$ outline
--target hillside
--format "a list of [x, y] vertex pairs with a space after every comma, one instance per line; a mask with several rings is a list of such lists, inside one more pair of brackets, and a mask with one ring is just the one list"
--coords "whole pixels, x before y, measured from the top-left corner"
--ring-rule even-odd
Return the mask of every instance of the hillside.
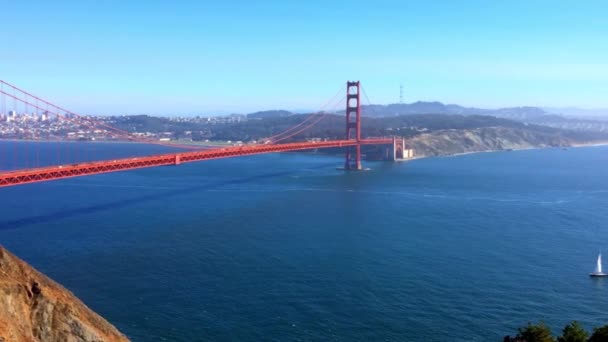
[[[602, 141], [608, 141], [608, 133], [595, 130], [573, 130], [571, 125], [551, 127], [549, 123], [539, 125], [485, 115], [439, 114], [409, 114], [384, 117], [362, 117], [362, 137], [398, 136], [410, 139], [419, 155], [442, 155], [467, 152], [554, 146], [565, 146]], [[308, 123], [316, 121], [319, 116], [312, 117], [308, 114], [286, 116], [279, 114], [255, 119], [230, 122], [218, 122], [214, 123], [177, 121], [164, 118], [123, 117], [121, 122], [125, 129], [136, 126], [140, 132], [148, 131], [153, 132], [164, 131], [175, 132], [174, 137], [196, 140], [217, 140], [250, 142], [274, 136], [295, 126], [306, 127]], [[328, 114], [314, 126], [305, 130], [296, 129], [288, 132], [295, 134], [280, 142], [298, 141], [315, 138], [340, 139], [344, 138], [344, 117], [340, 115], [332, 115]], [[523, 107], [517, 110], [502, 109], [501, 113], [538, 113], [535, 109]], [[190, 136], [183, 134], [187, 130], [192, 132]]]
[[[523, 123], [487, 116], [470, 116], [434, 114], [424, 115], [405, 115], [393, 117], [373, 118], [362, 118], [362, 136], [389, 136], [396, 135], [410, 137], [425, 131], [431, 131], [445, 129], [461, 129], [498, 126], [515, 127], [525, 127]], [[295, 115], [286, 117], [270, 118], [259, 120], [251, 120], [235, 123], [220, 124], [208, 127], [207, 138], [216, 140], [249, 141], [272, 136], [277, 134], [306, 121], [301, 127], [306, 127], [306, 123], [315, 122], [316, 118], [309, 118], [310, 115]], [[285, 141], [313, 138], [341, 139], [344, 135], [344, 117], [339, 115], [326, 115], [322, 120], [312, 127], [301, 132], [294, 130], [289, 132], [298, 133]]]
[[[495, 109], [488, 109], [469, 107], [465, 107], [453, 104], [444, 104], [440, 102], [416, 102], [408, 104], [370, 105], [362, 107], [362, 115], [368, 117], [372, 117], [376, 118], [408, 115], [433, 114], [463, 115], [467, 116], [476, 115], [490, 116], [544, 126], [570, 130], [604, 132], [608, 132], [608, 122], [605, 117], [600, 115], [607, 112], [602, 110], [594, 111], [589, 111], [570, 109], [548, 108], [550, 109], [528, 106], [503, 108]], [[597, 115], [589, 116], [579, 115], [576, 113], [593, 113]]]
[[519, 120], [521, 121], [534, 120], [550, 114], [541, 108], [528, 106], [518, 107], [512, 107], [496, 109], [489, 109], [470, 107], [465, 107], [454, 104], [445, 104], [436, 101], [428, 102], [419, 101], [412, 103], [406, 103], [382, 105], [367, 105], [362, 106], [362, 115], [372, 117], [385, 117], [416, 114], [446, 114], [469, 115], [485, 115], [503, 118]]
[[37, 341], [52, 342], [56, 341], [111, 342], [119, 342], [129, 340], [109, 323], [87, 307], [69, 291], [36, 270], [0, 246], [0, 303], [0, 342], [32, 342]]
[[253, 113], [247, 114], [247, 118], [250, 119], [262, 119], [271, 118], [284, 117], [292, 115], [294, 115], [294, 113], [284, 110], [268, 110], [266, 111], [261, 111]]
[[482, 128], [461, 130], [448, 130], [431, 133], [422, 134], [414, 137], [408, 141], [408, 145], [413, 148], [418, 156], [439, 156], [475, 152], [508, 150], [545, 147], [560, 147], [571, 146], [582, 141], [567, 135], [528, 129], [520, 129], [509, 127], [486, 127]]
[[[578, 131], [554, 128], [523, 123], [516, 121], [489, 116], [475, 115], [414, 114], [390, 117], [374, 118], [362, 118], [362, 137], [387, 136], [399, 136], [409, 138], [436, 135], [447, 135], [449, 129], [452, 136], [477, 129], [489, 128], [478, 132], [487, 132], [483, 139], [510, 139], [517, 140], [516, 132], [520, 135], [519, 139], [527, 141], [526, 147], [538, 146], [569, 145], [569, 144], [608, 140], [608, 134], [601, 132]], [[307, 119], [308, 115], [295, 115], [288, 117], [249, 121], [213, 126], [209, 135], [210, 139], [239, 141], [250, 141], [274, 135], [302, 122]], [[342, 139], [344, 135], [344, 118], [337, 115], [329, 115], [313, 127], [283, 141], [317, 138]], [[502, 134], [508, 135], [503, 138]]]

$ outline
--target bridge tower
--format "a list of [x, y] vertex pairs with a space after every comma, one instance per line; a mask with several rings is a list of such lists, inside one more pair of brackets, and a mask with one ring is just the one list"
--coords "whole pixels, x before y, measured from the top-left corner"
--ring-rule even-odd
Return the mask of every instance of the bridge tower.
[[361, 114], [360, 97], [360, 81], [348, 81], [346, 89], [346, 140], [356, 140], [357, 144], [346, 149], [344, 170], [362, 170], [361, 159], [361, 147], [360, 143], [361, 139], [361, 123], [360, 118]]

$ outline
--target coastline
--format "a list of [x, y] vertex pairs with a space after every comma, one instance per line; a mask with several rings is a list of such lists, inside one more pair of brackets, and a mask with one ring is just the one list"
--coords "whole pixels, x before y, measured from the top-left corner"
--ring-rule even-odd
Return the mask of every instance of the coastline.
[[[10, 139], [0, 138], [0, 142], [24, 142], [31, 143], [29, 142], [38, 143], [62, 143], [95, 144], [131, 144], [150, 145], [154, 145], [163, 146], [171, 148], [172, 146], [166, 144], [164, 145], [157, 144], [139, 141], [117, 140], [81, 140], [83, 141], [75, 140], [44, 140], [22, 139]], [[184, 145], [188, 145], [196, 147], [203, 147], [208, 148], [213, 147], [228, 146], [232, 145], [222, 145], [221, 143], [213, 144], [200, 144], [188, 142], [171, 141], [177, 144]], [[178, 145], [174, 147], [179, 148]]]
[[[529, 150], [552, 149], [558, 148], [563, 149], [573, 148], [594, 147], [608, 146], [608, 141], [600, 141], [598, 142], [575, 143], [565, 146], [534, 146], [509, 149], [485, 150], [462, 152], [450, 154], [432, 155], [416, 155], [411, 158], [394, 161], [397, 162], [404, 162], [429, 158], [439, 158], [456, 157], [474, 154], [484, 153], [507, 152], [512, 152]], [[29, 143], [33, 142], [48, 143], [71, 143], [104, 144], [136, 144], [147, 145], [147, 143], [135, 141], [110, 141], [106, 140], [86, 141], [52, 140], [53, 141], [42, 140], [20, 139], [8, 139], [0, 138], [0, 142], [24, 142]], [[203, 144], [190, 143], [175, 141], [177, 143], [184, 144], [204, 148], [219, 148], [229, 146], [222, 142]], [[332, 156], [337, 156], [337, 153], [324, 153], [315, 149], [314, 151], [305, 151], [283, 152], [284, 153], [293, 153], [314, 154]], [[164, 145], [170, 149], [171, 146]], [[372, 161], [376, 160], [368, 160]]]
[[584, 143], [577, 143], [566, 146], [542, 146], [534, 147], [516, 148], [508, 150], [504, 149], [496, 150], [491, 150], [473, 151], [442, 155], [432, 156], [420, 156], [407, 160], [409, 160], [438, 157], [439, 158], [446, 157], [455, 157], [467, 155], [485, 153], [508, 152], [513, 152], [529, 150], [555, 149], [557, 148], [562, 149], [574, 148], [595, 147], [608, 146], [608, 141], [602, 141], [604, 142]]
[[572, 144], [570, 147], [576, 148], [581, 147], [591, 147], [606, 146], [608, 145], [608, 141], [602, 141], [604, 142], [590, 143], [580, 143]]

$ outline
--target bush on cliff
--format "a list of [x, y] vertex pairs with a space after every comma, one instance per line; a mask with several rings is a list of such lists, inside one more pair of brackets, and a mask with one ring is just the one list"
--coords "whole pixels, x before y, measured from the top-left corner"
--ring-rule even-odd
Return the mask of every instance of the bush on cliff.
[[608, 342], [608, 325], [597, 328], [595, 328], [591, 336], [586, 332], [580, 323], [573, 321], [564, 327], [562, 331], [562, 335], [556, 339], [553, 336], [548, 326], [542, 322], [535, 324], [528, 323], [527, 326], [518, 329], [518, 333], [515, 337], [507, 336], [504, 337], [503, 342], [588, 342]]

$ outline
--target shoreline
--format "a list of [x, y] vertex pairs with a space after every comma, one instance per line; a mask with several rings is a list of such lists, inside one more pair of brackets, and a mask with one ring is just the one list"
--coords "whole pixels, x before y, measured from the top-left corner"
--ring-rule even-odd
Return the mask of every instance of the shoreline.
[[431, 156], [421, 156], [410, 159], [409, 160], [428, 158], [456, 157], [461, 156], [475, 154], [485, 153], [508, 152], [513, 152], [529, 150], [557, 149], [581, 148], [588, 147], [595, 147], [608, 146], [608, 141], [601, 141], [603, 142], [585, 143], [577, 143], [566, 146], [550, 146], [517, 148], [508, 150], [507, 149], [497, 150], [489, 150], [477, 151], [463, 152], [451, 154]]
[[569, 147], [571, 147], [575, 148], [582, 147], [593, 147], [604, 146], [608, 146], [608, 141], [604, 141], [602, 142], [594, 143], [590, 143], [574, 144]]
[[[8, 139], [0, 138], [0, 142], [14, 142], [37, 143], [67, 143], [90, 144], [127, 144], [150, 145], [155, 145], [170, 148], [179, 148], [179, 146], [171, 146], [168, 144], [160, 144], [150, 143], [138, 141], [130, 141], [122, 140], [118, 141], [108, 140], [85, 140], [81, 141], [75, 140], [43, 140], [21, 139]], [[203, 147], [207, 148], [212, 147], [231, 146], [233, 145], [221, 145], [221, 143], [213, 144], [204, 144], [182, 143], [178, 141], [174, 141], [176, 144], [193, 146], [194, 147]]]
[[[485, 153], [508, 152], [512, 152], [530, 150], [553, 149], [565, 149], [574, 148], [595, 147], [608, 146], [608, 141], [601, 141], [597, 142], [575, 143], [565, 146], [535, 146], [511, 149], [489, 150], [471, 151], [440, 155], [417, 155], [412, 158], [400, 160], [396, 160], [395, 162], [404, 162], [430, 158], [441, 158], [456, 157], [475, 154]], [[78, 143], [101, 144], [133, 144], [148, 145], [147, 143], [134, 141], [108, 141], [104, 140], [94, 141], [79, 141], [57, 140], [50, 141], [46, 140], [16, 139], [6, 139], [0, 138], [0, 142], [21, 142], [30, 143], [34, 142], [45, 143]], [[195, 147], [218, 148], [229, 146], [222, 142], [215, 143], [211, 142], [208, 144], [187, 144]], [[280, 152], [283, 153], [300, 153], [310, 155], [310, 154], [330, 156], [337, 156], [340, 154], [325, 153], [317, 151], [294, 151], [292, 152]], [[172, 146], [163, 145], [159, 145], [170, 148]], [[366, 160], [369, 161], [379, 161], [377, 160]]]

